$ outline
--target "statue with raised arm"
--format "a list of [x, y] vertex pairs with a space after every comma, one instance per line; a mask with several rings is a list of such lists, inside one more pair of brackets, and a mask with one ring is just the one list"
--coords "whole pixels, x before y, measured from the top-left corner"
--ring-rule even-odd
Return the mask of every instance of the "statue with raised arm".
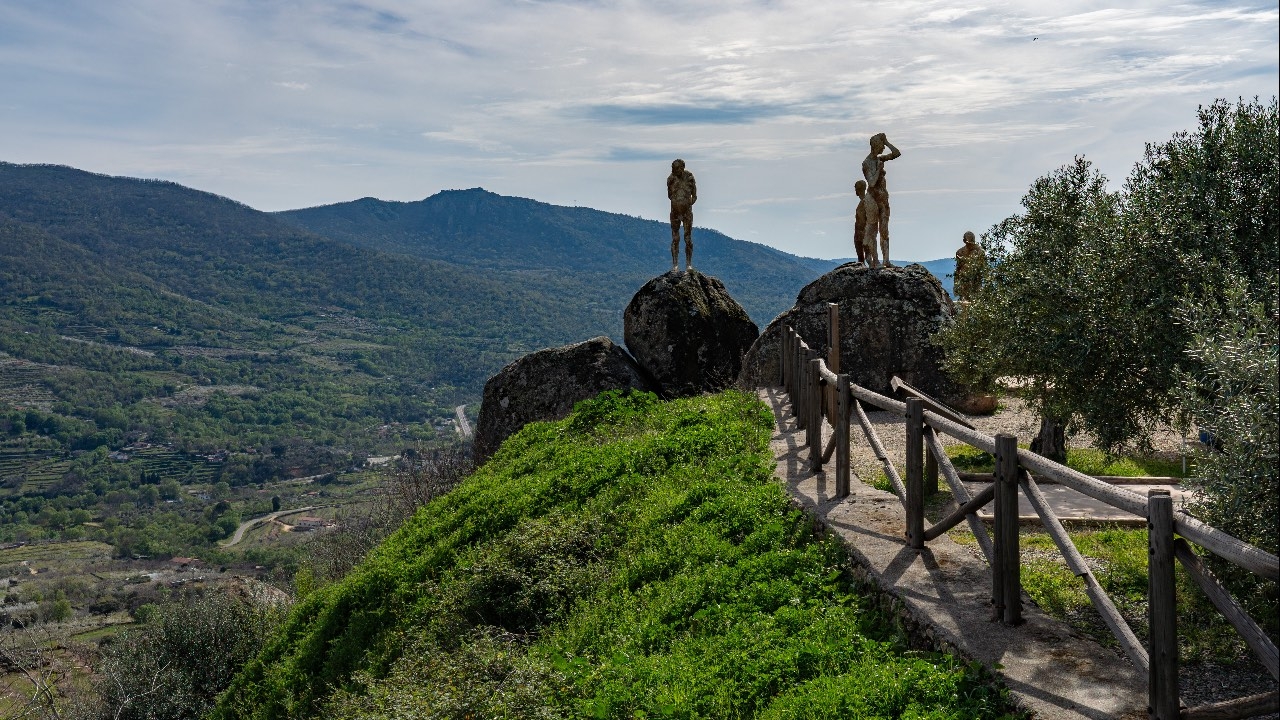
[[963, 236], [964, 245], [955, 253], [954, 287], [956, 296], [959, 300], [970, 300], [980, 287], [981, 283], [982, 272], [986, 265], [986, 258], [984, 250], [976, 241], [976, 237], [972, 231], [966, 231]]
[[[885, 133], [878, 133], [870, 138], [871, 151], [862, 164], [862, 170], [868, 188], [863, 202], [865, 206], [866, 221], [863, 241], [869, 249], [867, 261], [872, 268], [881, 265], [880, 261], [875, 255], [875, 246], [877, 234], [879, 235], [883, 266], [892, 267], [889, 258], [889, 240], [888, 225], [890, 214], [889, 200], [884, 163], [902, 156], [901, 152], [887, 140]], [[883, 153], [886, 148], [890, 149], [890, 153]]]
[[672, 162], [672, 171], [667, 180], [667, 194], [670, 201], [670, 209], [672, 272], [678, 271], [679, 230], [683, 223], [686, 261], [686, 270], [693, 270], [692, 261], [693, 248], [692, 237], [692, 208], [697, 199], [696, 183], [693, 174], [685, 169], [685, 162], [681, 159], [677, 159]]

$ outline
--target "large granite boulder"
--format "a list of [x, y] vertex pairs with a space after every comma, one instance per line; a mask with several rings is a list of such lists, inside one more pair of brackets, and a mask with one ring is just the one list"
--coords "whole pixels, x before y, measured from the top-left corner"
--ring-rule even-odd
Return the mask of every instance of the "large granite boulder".
[[677, 397], [721, 390], [733, 384], [742, 367], [742, 357], [759, 335], [758, 328], [739, 304], [729, 295], [721, 281], [696, 271], [666, 273], [650, 280], [633, 297], [624, 312], [624, 336], [627, 347], [636, 360], [658, 383], [664, 396]]
[[783, 326], [792, 326], [810, 346], [825, 355], [827, 349], [828, 303], [839, 304], [841, 371], [850, 375], [854, 382], [876, 392], [892, 396], [891, 377], [896, 374], [907, 383], [944, 402], [962, 402], [968, 395], [942, 373], [943, 350], [932, 342], [933, 335], [953, 316], [953, 304], [939, 281], [920, 264], [874, 269], [851, 263], [837, 267], [800, 290], [795, 306], [772, 321], [747, 353], [739, 384], [748, 387], [772, 386], [779, 382], [779, 343]]
[[575, 403], [611, 389], [632, 389], [655, 391], [655, 387], [625, 350], [603, 335], [580, 343], [533, 352], [510, 363], [486, 382], [473, 445], [476, 458], [482, 460], [491, 456], [505, 439], [530, 422], [556, 420], [568, 415]]

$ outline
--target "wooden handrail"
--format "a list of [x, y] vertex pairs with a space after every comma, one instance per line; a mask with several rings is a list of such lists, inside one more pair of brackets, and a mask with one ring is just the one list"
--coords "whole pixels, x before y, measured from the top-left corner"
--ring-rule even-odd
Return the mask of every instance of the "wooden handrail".
[[[830, 455], [842, 431], [847, 447], [848, 417], [855, 414], [897, 496], [908, 508], [908, 536], [911, 547], [921, 547], [967, 519], [993, 571], [993, 599], [998, 615], [1007, 625], [1021, 622], [1016, 497], [1020, 487], [1073, 573], [1082, 579], [1091, 602], [1134, 664], [1148, 672], [1150, 701], [1154, 718], [1241, 718], [1280, 708], [1273, 693], [1188, 709], [1178, 708], [1177, 649], [1172, 564], [1178, 561], [1257, 654], [1274, 679], [1280, 679], [1280, 656], [1275, 645], [1203, 565], [1185, 541], [1190, 541], [1264, 578], [1280, 581], [1280, 564], [1276, 556], [1183, 513], [1174, 513], [1168, 490], [1151, 490], [1146, 498], [1114, 485], [1115, 481], [1168, 484], [1169, 478], [1126, 479], [1089, 476], [1016, 446], [1016, 438], [987, 436], [962, 417], [894, 376], [894, 389], [905, 388], [915, 396], [910, 403], [899, 402], [850, 382], [847, 375], [838, 374], [790, 328], [784, 329], [782, 377], [797, 414], [797, 425], [808, 426], [811, 461], [816, 471]], [[1102, 588], [1028, 470], [1036, 472], [1044, 482], [1056, 482], [1116, 508], [1147, 519], [1150, 554], [1148, 602], [1152, 649], [1148, 653]], [[911, 505], [921, 504], [921, 454], [940, 468], [960, 507], [925, 531], [921, 519], [912, 522]], [[984, 480], [988, 477], [957, 473], [936, 433], [940, 431], [997, 457], [997, 481], [972, 498], [961, 480]], [[908, 469], [912, 493], [908, 491], [862, 407], [862, 403], [907, 417], [908, 443]], [[994, 499], [997, 504], [997, 540], [995, 547], [975, 512]], [[837, 474], [837, 495], [847, 494], [848, 450], [842, 446]], [[820, 441], [824, 418], [838, 430], [825, 454]], [[785, 364], [788, 346], [803, 365]], [[841, 488], [840, 471], [847, 477]]]
[[[1280, 560], [1277, 556], [1251, 545], [1184, 513], [1174, 513], [1175, 532], [1221, 557], [1253, 573], [1270, 580], [1280, 580]], [[1148, 516], [1145, 498], [1136, 493], [1113, 486], [1026, 450], [1018, 449], [1018, 459], [1020, 465], [1035, 473], [1055, 479], [1061, 484], [1108, 504], [1144, 518]], [[962, 426], [932, 412], [925, 412], [925, 420], [932, 426], [975, 447], [994, 454], [995, 450], [994, 438]], [[861, 387], [862, 394], [874, 394]]]
[[905, 390], [908, 394], [921, 400], [925, 407], [930, 410], [972, 429], [977, 429], [969, 421], [953, 410], [925, 393], [915, 388], [895, 375], [890, 379], [890, 386], [895, 390]]
[[[1234, 564], [1267, 579], [1280, 582], [1280, 557], [1244, 542], [1185, 513], [1175, 513], [1175, 532]], [[1148, 516], [1145, 498], [1136, 493], [1116, 487], [1026, 450], [1018, 449], [1018, 463], [1039, 475], [1050, 478], [1085, 495], [1143, 518]], [[995, 438], [967, 427], [932, 411], [925, 411], [926, 424], [989, 453], [995, 454]], [[905, 416], [906, 405], [850, 382], [850, 392], [857, 400]], [[864, 428], [871, 425], [866, 421]]]
[[[1179, 485], [1181, 479], [1176, 477], [1156, 476], [1120, 476], [1090, 475], [1096, 480], [1112, 485]], [[994, 473], [986, 473], [960, 472], [959, 476], [962, 481], [976, 483], [988, 483], [994, 481]], [[1050, 485], [1059, 484], [1054, 478], [1041, 478], [1036, 481], [1041, 485]]]
[[[968, 489], [962, 483], [943, 447], [934, 429], [930, 426], [926, 426], [925, 441], [931, 453], [937, 460], [941, 471], [952, 491], [953, 498], [960, 504], [968, 503], [971, 499]], [[994, 561], [994, 553], [993, 542], [985, 525], [980, 521], [976, 514], [966, 515], [966, 519], [971, 531], [983, 552], [990, 566]]]
[[1206, 595], [1217, 610], [1221, 612], [1254, 652], [1274, 679], [1280, 680], [1280, 655], [1275, 644], [1259, 626], [1243, 609], [1203, 564], [1183, 539], [1179, 538], [1174, 541], [1175, 556], [1182, 563], [1188, 574]]
[[1087, 595], [1103, 620], [1134, 663], [1143, 672], [1149, 671], [1149, 658], [1147, 652], [1102, 587], [1073, 543], [1032, 476], [1024, 471], [1020, 484], [1029, 503], [1040, 517], [1044, 527], [1055, 543], [1071, 571], [1085, 582]]

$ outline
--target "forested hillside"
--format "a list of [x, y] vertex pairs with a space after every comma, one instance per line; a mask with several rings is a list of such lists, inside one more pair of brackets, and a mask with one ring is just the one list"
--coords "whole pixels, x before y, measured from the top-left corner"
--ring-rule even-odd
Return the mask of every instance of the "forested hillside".
[[[143, 553], [186, 552], [233, 529], [236, 510], [213, 511], [218, 482], [234, 487], [339, 470], [419, 442], [453, 442], [453, 407], [477, 402], [484, 381], [506, 363], [529, 351], [607, 334], [620, 338], [622, 309], [640, 283], [668, 267], [666, 229], [658, 223], [580, 208], [564, 208], [478, 191], [445, 192], [416, 204], [364, 201], [277, 216], [172, 183], [102, 176], [65, 167], [0, 164], [0, 540], [89, 536]], [[719, 274], [762, 324], [791, 303], [798, 289], [826, 268], [823, 264], [700, 230], [697, 251], [703, 268]], [[141, 519], [163, 510], [189, 512], [193, 526], [168, 539], [147, 532]], [[101, 522], [115, 517], [151, 539], [129, 539]], [[177, 488], [209, 496], [209, 509], [195, 503]], [[300, 219], [315, 216], [315, 231], [299, 227]]]
[[[433, 260], [444, 260], [488, 272], [499, 270], [520, 272], [519, 277], [559, 276], [567, 293], [588, 299], [605, 291], [619, 314], [619, 337], [621, 310], [641, 284], [670, 267], [669, 225], [660, 222], [586, 208], [557, 206], [522, 198], [502, 196], [478, 189], [444, 191], [418, 202], [391, 202], [368, 198], [352, 202], [280, 213], [279, 217], [302, 228], [368, 248]], [[811, 280], [835, 266], [832, 261], [798, 257], [758, 244], [733, 239], [713, 230], [698, 227], [694, 235], [694, 266], [721, 279], [760, 327], [793, 304], [797, 291]]]

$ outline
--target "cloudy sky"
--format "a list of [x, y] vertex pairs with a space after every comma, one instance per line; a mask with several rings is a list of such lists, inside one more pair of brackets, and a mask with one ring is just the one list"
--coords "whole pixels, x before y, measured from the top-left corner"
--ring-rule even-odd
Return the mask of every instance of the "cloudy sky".
[[966, 228], [980, 232], [1011, 213], [1031, 180], [1084, 153], [1119, 185], [1148, 142], [1194, 126], [1197, 106], [1215, 98], [1277, 94], [1280, 17], [1275, 2], [1131, 3], [1121, 9], [1088, 2], [936, 2], [587, 0], [555, 2], [517, 0], [324, 2], [304, 0], [0, 0], [0, 161], [65, 164], [102, 173], [166, 179], [227, 196], [264, 210], [281, 210], [357, 199], [417, 200], [444, 189], [480, 186], [498, 193], [660, 219], [666, 218], [665, 178], [672, 158], [683, 157], [699, 181], [695, 224], [803, 255], [850, 257], [854, 183], [871, 135], [882, 130], [904, 153], [887, 168], [893, 207], [893, 257], [911, 260], [950, 256]]

